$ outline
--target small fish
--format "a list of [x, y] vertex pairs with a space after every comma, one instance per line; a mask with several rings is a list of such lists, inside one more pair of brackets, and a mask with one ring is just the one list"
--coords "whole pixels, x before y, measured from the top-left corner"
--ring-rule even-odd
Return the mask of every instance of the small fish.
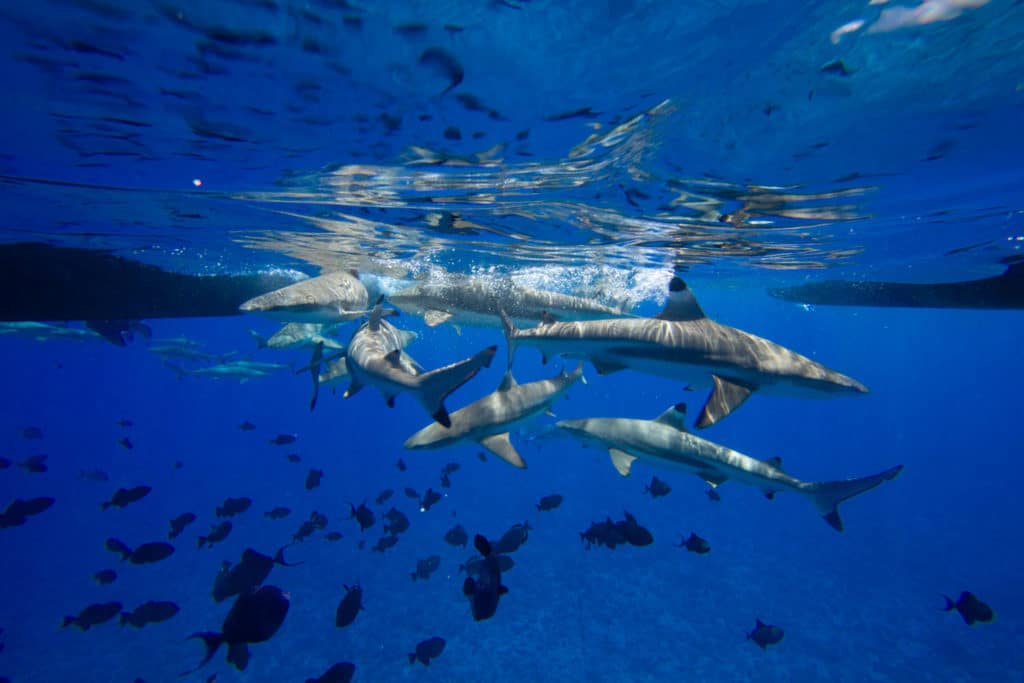
[[128, 419], [120, 419], [116, 424], [123, 428], [129, 428], [134, 425], [133, 421]]
[[79, 473], [79, 479], [84, 481], [97, 482], [102, 482], [109, 481], [109, 475], [104, 471], [97, 469], [91, 470], [84, 470]]
[[375, 516], [372, 510], [366, 507], [365, 502], [362, 502], [358, 508], [350, 503], [351, 512], [349, 519], [355, 518], [360, 527], [360, 531], [364, 531], [373, 526], [375, 522]]
[[90, 605], [85, 608], [76, 616], [65, 616], [62, 623], [62, 627], [74, 625], [84, 632], [95, 626], [108, 622], [120, 613], [122, 609], [121, 603], [117, 602], [107, 602], [109, 603], [94, 604]]
[[249, 509], [252, 504], [252, 500], [247, 497], [240, 497], [236, 498], [230, 497], [225, 499], [222, 505], [217, 507], [215, 511], [218, 518], [228, 518], [236, 516], [243, 513]]
[[384, 516], [388, 521], [384, 529], [385, 533], [392, 535], [396, 535], [404, 532], [409, 529], [410, 523], [408, 517], [398, 509], [392, 507]]
[[128, 437], [124, 437], [120, 439], [119, 438], [118, 442], [124, 449], [128, 450], [132, 450], [134, 447], [132, 442]]
[[708, 541], [691, 532], [689, 539], [681, 536], [681, 540], [677, 547], [684, 548], [691, 552], [698, 554], [706, 554], [710, 552], [711, 548]]
[[187, 512], [179, 515], [169, 522], [171, 530], [168, 534], [168, 539], [173, 539], [180, 535], [186, 527], [195, 521], [196, 517], [195, 513]]
[[449, 475], [442, 473], [440, 477], [440, 486], [443, 488], [451, 488], [451, 483]]
[[324, 473], [323, 470], [314, 469], [310, 469], [305, 480], [305, 490], [312, 490], [319, 487]]
[[355, 673], [355, 665], [350, 662], [341, 662], [333, 665], [323, 674], [319, 677], [315, 678], [308, 678], [305, 683], [350, 683]]
[[21, 433], [23, 438], [27, 440], [37, 440], [43, 438], [43, 433], [41, 429], [37, 427], [33, 426], [22, 428]]
[[487, 461], [487, 457], [485, 453], [483, 451], [479, 451], [477, 454], [478, 459], [482, 462], [486, 462]]
[[105, 543], [106, 549], [121, 555], [122, 560], [137, 565], [152, 564], [168, 558], [175, 552], [174, 546], [162, 541], [145, 543], [133, 549], [123, 542], [115, 538], [109, 538]]
[[420, 496], [418, 492], [414, 489], [410, 487], [406, 487], [404, 490], [406, 497], [417, 500], [419, 500]]
[[460, 469], [460, 463], [451, 462], [446, 464], [442, 470], [442, 474], [449, 475], [453, 474]]
[[192, 634], [188, 639], [197, 638], [202, 639], [206, 650], [204, 658], [196, 668], [182, 674], [183, 676], [194, 672], [210, 661], [220, 646], [225, 643], [229, 646], [228, 661], [241, 671], [246, 668], [249, 660], [248, 645], [267, 641], [275, 634], [283, 623], [290, 606], [290, 596], [276, 586], [263, 586], [255, 590], [239, 596], [226, 617], [220, 633], [212, 632], [200, 632]]
[[[484, 566], [485, 557], [475, 556], [468, 560], [465, 564], [460, 564], [458, 568], [459, 572], [464, 572], [471, 576], [476, 576], [481, 572]], [[497, 557], [500, 570], [503, 574], [511, 570], [515, 565], [513, 558], [507, 555], [498, 555]]]
[[4, 457], [0, 457], [0, 470], [10, 468], [13, 463], [10, 459]]
[[108, 585], [117, 580], [117, 572], [111, 569], [105, 569], [107, 570], [102, 570], [95, 573], [92, 578], [98, 585]]
[[403, 459], [399, 458], [396, 463], [396, 466], [399, 471], [404, 472], [407, 470], [407, 466]]
[[286, 518], [291, 514], [291, 510], [286, 507], [275, 507], [275, 508], [264, 513], [264, 517], [274, 520], [278, 520]]
[[946, 603], [942, 611], [951, 611], [955, 610], [959, 613], [966, 624], [972, 626], [978, 622], [987, 623], [994, 620], [995, 614], [991, 607], [979, 599], [969, 591], [963, 591], [958, 600], [954, 602], [950, 597], [943, 595]]
[[440, 493], [434, 491], [429, 487], [420, 502], [420, 512], [427, 512], [432, 506], [441, 500], [442, 496]]
[[453, 126], [449, 126], [444, 130], [443, 135], [444, 138], [450, 140], [457, 141], [462, 139], [462, 133], [458, 128]]
[[495, 614], [500, 597], [508, 592], [508, 588], [501, 584], [501, 571], [498, 556], [494, 554], [492, 547], [484, 536], [477, 534], [474, 540], [474, 546], [483, 558], [476, 576], [467, 576], [463, 585], [463, 594], [471, 600], [471, 610], [475, 621], [487, 620]]
[[443, 651], [446, 644], [445, 640], [439, 637], [433, 637], [417, 644], [414, 652], [408, 654], [409, 663], [414, 664], [417, 660], [425, 666], [429, 666], [431, 660], [436, 659]]
[[429, 68], [448, 80], [448, 86], [439, 94], [443, 95], [449, 92], [461, 84], [464, 78], [464, 69], [455, 57], [445, 50], [437, 47], [431, 47], [424, 50], [419, 59], [419, 65]]
[[128, 625], [137, 628], [141, 628], [149, 624], [159, 623], [173, 618], [180, 610], [179, 606], [173, 602], [163, 601], [149, 601], [130, 611], [121, 613], [119, 622], [121, 626]]
[[553, 494], [541, 498], [539, 504], [535, 505], [538, 511], [550, 511], [559, 507], [563, 501], [563, 496], [559, 494]]
[[17, 499], [11, 502], [6, 509], [0, 516], [0, 528], [10, 528], [24, 525], [29, 517], [37, 515], [50, 508], [56, 500], [51, 497], [38, 497], [29, 500]]
[[346, 585], [344, 586], [346, 593], [336, 609], [336, 627], [341, 628], [345, 627], [353, 623], [359, 612], [364, 609], [362, 603], [363, 592], [361, 586], [357, 584], [350, 587]]
[[129, 489], [119, 488], [113, 495], [110, 500], [101, 504], [101, 509], [105, 510], [111, 507], [123, 508], [128, 505], [139, 501], [151, 492], [152, 488], [144, 485], [140, 485]]
[[202, 548], [204, 545], [212, 548], [214, 544], [218, 543], [226, 539], [230, 533], [233, 525], [228, 519], [218, 524], [212, 525], [209, 533], [205, 536], [199, 536], [197, 539], [197, 548]]
[[371, 548], [371, 552], [378, 552], [382, 553], [388, 549], [395, 546], [399, 540], [399, 536], [391, 534], [380, 538], [375, 545]]
[[280, 446], [294, 444], [297, 440], [297, 435], [287, 434], [280, 434], [269, 440], [269, 444]]
[[301, 463], [301, 457], [297, 454], [293, 453], [286, 456], [287, 460], [292, 463]]
[[844, 62], [839, 59], [835, 59], [826, 63], [820, 68], [820, 72], [841, 77], [847, 77], [853, 74], [854, 72], [846, 66]]
[[342, 532], [337, 531], [333, 531], [326, 534], [325, 539], [330, 542], [335, 542], [340, 541], [343, 537]]
[[230, 597], [247, 593], [255, 589], [266, 581], [275, 565], [290, 567], [301, 565], [302, 563], [288, 563], [284, 556], [284, 550], [290, 546], [285, 545], [278, 549], [273, 557], [266, 555], [248, 547], [242, 554], [239, 562], [233, 565], [229, 561], [224, 561], [214, 580], [212, 595], [214, 601], [219, 603]]
[[19, 464], [20, 467], [30, 473], [44, 473], [48, 471], [48, 467], [45, 463], [48, 457], [46, 454], [39, 454], [28, 457]]
[[644, 493], [649, 493], [653, 499], [668, 495], [672, 490], [669, 484], [660, 479], [656, 476], [654, 476], [649, 484], [645, 486]]
[[780, 627], [766, 624], [757, 619], [755, 628], [747, 636], [748, 640], [753, 640], [763, 651], [770, 645], [774, 645], [780, 642], [784, 636], [784, 631]]
[[293, 536], [293, 541], [297, 542], [301, 542], [313, 534], [317, 530], [317, 526], [311, 521], [305, 521]]
[[173, 468], [176, 470], [180, 470], [184, 467], [184, 463], [183, 462], [179, 460], [180, 461], [175, 461]]
[[519, 549], [528, 540], [529, 532], [531, 528], [528, 522], [513, 525], [497, 542], [493, 544], [493, 550], [495, 555], [507, 555]]
[[454, 527], [447, 532], [444, 537], [445, 542], [451, 545], [466, 548], [468, 541], [468, 534], [461, 524]]
[[393, 490], [389, 489], [386, 489], [377, 496], [375, 500], [376, 504], [381, 505], [391, 498], [393, 494]]
[[425, 580], [429, 579], [432, 574], [436, 571], [440, 563], [440, 557], [436, 555], [432, 555], [424, 559], [418, 560], [416, 570], [410, 574], [413, 581], [418, 579]]
[[715, 488], [710, 488], [705, 492], [711, 502], [721, 502], [721, 496]]
[[251, 422], [247, 420], [241, 423], [238, 427], [239, 430], [244, 431], [251, 431], [256, 429], [256, 425]]

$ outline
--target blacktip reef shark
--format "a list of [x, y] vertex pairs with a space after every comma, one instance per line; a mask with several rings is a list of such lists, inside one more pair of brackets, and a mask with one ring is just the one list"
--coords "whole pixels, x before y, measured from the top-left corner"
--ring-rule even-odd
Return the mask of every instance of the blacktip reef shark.
[[445, 428], [436, 423], [428, 425], [407, 439], [403, 446], [409, 449], [429, 449], [446, 447], [464, 439], [478, 442], [483, 447], [515, 467], [526, 468], [526, 463], [510, 442], [510, 431], [538, 414], [550, 411], [552, 404], [560, 398], [579, 380], [585, 381], [581, 363], [572, 373], [562, 372], [556, 377], [518, 385], [509, 368], [497, 390], [451, 414], [449, 427]]
[[838, 531], [844, 530], [838, 509], [840, 503], [896, 477], [903, 469], [902, 464], [867, 477], [827, 482], [807, 482], [796, 479], [783, 471], [780, 457], [762, 461], [693, 435], [685, 428], [685, 404], [676, 404], [654, 420], [619, 418], [595, 418], [559, 421], [556, 425], [586, 443], [606, 448], [617, 471], [624, 476], [629, 476], [635, 460], [639, 459], [692, 472], [714, 487], [728, 481], [736, 481], [762, 489], [770, 499], [778, 491], [794, 491], [808, 498], [830, 526]]
[[256, 341], [258, 348], [267, 348], [277, 350], [312, 347], [322, 343], [325, 348], [340, 350], [345, 347], [327, 335], [335, 334], [336, 326], [317, 323], [301, 323], [289, 322], [267, 339], [254, 330], [249, 330], [250, 334]]
[[389, 407], [393, 407], [396, 394], [407, 392], [412, 393], [434, 419], [447, 428], [452, 424], [444, 404], [445, 398], [477, 374], [482, 367], [488, 367], [497, 350], [497, 346], [491, 346], [464, 360], [424, 373], [418, 364], [402, 351], [408, 340], [407, 334], [382, 319], [383, 310], [379, 302], [365, 323], [354, 333], [346, 352], [347, 369], [351, 377], [351, 382], [343, 397], [349, 398], [368, 385], [376, 387], [383, 395]]
[[686, 381], [698, 387], [709, 380], [714, 386], [697, 422], [699, 428], [708, 427], [731, 413], [756, 390], [812, 396], [867, 393], [868, 389], [861, 383], [778, 344], [707, 318], [694, 296], [682, 279], [674, 277], [669, 286], [669, 299], [663, 311], [657, 317], [542, 323], [535, 328], [519, 330], [508, 316], [502, 316], [511, 360], [517, 346], [527, 345], [539, 348], [545, 361], [552, 355], [589, 359], [600, 374], [607, 374], [628, 368], [644, 373]]
[[239, 306], [239, 311], [260, 313], [284, 322], [315, 323], [329, 324], [353, 320], [365, 316], [368, 308], [368, 293], [365, 286], [353, 272], [337, 271], [304, 280], [247, 300]]
[[446, 279], [415, 284], [388, 296], [388, 302], [407, 312], [422, 315], [427, 326], [434, 327], [447, 323], [457, 327], [463, 325], [487, 327], [500, 327], [502, 309], [517, 324], [530, 324], [545, 320], [589, 320], [619, 316], [629, 313], [623, 307], [615, 308], [591, 299], [518, 286], [509, 279], [487, 279], [454, 276]]

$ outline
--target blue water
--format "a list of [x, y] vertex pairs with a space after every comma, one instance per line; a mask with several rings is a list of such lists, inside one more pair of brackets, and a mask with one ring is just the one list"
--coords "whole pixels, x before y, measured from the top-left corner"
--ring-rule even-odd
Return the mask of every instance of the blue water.
[[[38, 452], [48, 455], [49, 472], [0, 471], [0, 502], [52, 495], [53, 508], [0, 535], [4, 597], [0, 602], [0, 675], [15, 681], [170, 681], [200, 661], [203, 647], [188, 634], [219, 629], [230, 605], [209, 597], [217, 569], [249, 547], [272, 554], [315, 509], [345, 538], [330, 544], [322, 532], [286, 551], [301, 567], [275, 567], [269, 581], [291, 592], [291, 609], [278, 635], [255, 646], [245, 674], [230, 668], [221, 652], [190, 680], [292, 681], [318, 676], [336, 661], [353, 661], [357, 680], [630, 681], [634, 680], [1024, 681], [1019, 495], [1024, 477], [1018, 458], [1022, 312], [801, 305], [770, 297], [768, 288], [829, 277], [931, 282], [996, 275], [1022, 243], [1022, 4], [998, 0], [940, 22], [829, 40], [830, 32], [859, 16], [874, 22], [881, 9], [862, 3], [636, 2], [321, 2], [123, 3], [56, 1], [0, 10], [7, 105], [0, 140], [0, 239], [99, 248], [179, 271], [201, 274], [350, 267], [400, 280], [447, 269], [583, 294], [629, 296], [645, 316], [658, 312], [671, 272], [681, 272], [710, 317], [792, 348], [868, 385], [870, 394], [822, 401], [758, 395], [701, 436], [761, 459], [780, 455], [792, 475], [812, 481], [864, 476], [902, 463], [901, 477], [842, 505], [845, 532], [832, 531], [804, 499], [725, 483], [715, 504], [698, 478], [638, 463], [631, 478], [619, 477], [604, 453], [552, 435], [548, 416], [512, 437], [530, 467], [520, 472], [470, 443], [439, 451], [403, 451], [402, 442], [430, 418], [406, 395], [390, 410], [372, 389], [347, 400], [326, 391], [310, 413], [308, 377], [284, 371], [247, 383], [176, 375], [139, 339], [129, 345], [0, 336], [4, 381], [0, 455], [17, 462]], [[679, 382], [627, 372], [601, 377], [588, 365], [587, 382], [554, 407], [559, 419], [599, 416], [653, 417], [683, 399], [695, 416], [707, 394], [682, 392]], [[509, 587], [493, 620], [473, 622], [457, 567], [473, 555], [441, 540], [455, 522], [493, 539], [523, 520], [534, 527], [503, 582]], [[148, 320], [155, 338], [188, 336], [212, 351], [301, 367], [309, 351], [256, 351], [248, 330], [273, 333], [269, 319], [230, 317]], [[498, 329], [426, 327], [413, 315], [395, 321], [420, 335], [407, 351], [427, 369], [505, 342]], [[182, 608], [176, 618], [138, 630], [107, 623], [86, 632], [59, 628], [63, 617], [111, 599], [130, 609], [148, 600], [172, 600]], [[112, 536], [133, 545], [166, 538], [168, 520], [187, 510], [197, 515], [168, 560], [149, 566], [126, 565], [102, 546]], [[586, 548], [577, 533], [627, 509], [653, 532], [650, 547]], [[227, 540], [211, 549], [194, 548], [228, 495], [254, 499]], [[429, 45], [448, 49], [465, 67], [465, 81], [441, 97], [446, 80], [416, 63]], [[940, 606], [967, 589], [995, 608], [996, 622], [969, 627]], [[408, 514], [412, 528], [385, 554], [370, 553], [391, 504]], [[447, 400], [451, 411], [494, 390], [505, 365], [497, 361]], [[461, 464], [441, 502], [423, 514], [401, 489], [439, 490], [439, 471], [449, 461]], [[334, 628], [334, 608], [353, 582], [364, 587], [366, 609], [348, 629]], [[562, 365], [524, 347], [514, 361], [520, 383], [553, 375]], [[426, 150], [467, 158], [503, 141], [499, 162], [477, 155], [469, 166], [409, 164]], [[757, 618], [785, 629], [783, 642], [763, 652], [746, 638]], [[126, 509], [99, 509], [115, 489], [142, 484], [154, 492]], [[405, 655], [431, 635], [446, 639], [446, 651], [426, 669]], [[377, 525], [361, 534], [347, 507], [365, 500], [378, 512]], [[430, 215], [455, 212], [476, 229], [441, 233]], [[712, 553], [698, 556], [674, 546], [692, 531], [711, 541]], [[418, 558], [442, 556], [432, 579], [410, 582]], [[653, 474], [674, 488], [664, 499], [643, 494]], [[537, 512], [537, 500], [554, 492], [566, 497], [559, 510]], [[428, 26], [423, 37], [397, 34], [392, 27], [417, 20]], [[105, 567], [118, 570], [116, 583], [98, 587], [90, 576]], [[623, 136], [584, 143], [637, 116]], [[845, 78], [820, 71], [835, 58], [854, 71]], [[311, 466], [326, 472], [319, 489], [302, 487]], [[476, 94], [486, 111], [471, 111], [454, 96]], [[268, 444], [279, 432], [299, 435], [292, 447]], [[293, 509], [286, 521], [262, 517], [276, 505]], [[545, 121], [587, 106], [600, 115]], [[106, 483], [80, 479], [88, 468], [110, 473]], [[371, 502], [386, 487], [396, 494], [382, 507]], [[39, 440], [22, 438], [28, 425], [43, 430]]]

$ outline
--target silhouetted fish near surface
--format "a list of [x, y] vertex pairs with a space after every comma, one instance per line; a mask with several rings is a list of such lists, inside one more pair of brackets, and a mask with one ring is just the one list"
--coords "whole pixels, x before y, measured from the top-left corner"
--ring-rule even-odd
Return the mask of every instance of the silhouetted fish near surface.
[[350, 683], [354, 675], [356, 669], [355, 665], [350, 662], [341, 662], [333, 665], [323, 674], [319, 677], [306, 679], [305, 683]]
[[105, 546], [108, 551], [120, 554], [123, 561], [127, 561], [132, 564], [139, 565], [150, 564], [161, 561], [171, 556], [174, 552], [174, 547], [168, 543], [162, 541], [145, 543], [133, 549], [123, 542], [115, 538], [110, 538], [105, 542]]
[[407, 466], [403, 459], [399, 458], [396, 463], [396, 467], [400, 470], [399, 471], [405, 472], [407, 470]]
[[288, 567], [298, 566], [303, 563], [288, 563], [284, 557], [284, 550], [289, 546], [285, 545], [278, 550], [272, 558], [250, 548], [243, 551], [240, 562], [233, 566], [227, 561], [223, 562], [214, 582], [212, 594], [213, 599], [219, 603], [230, 597], [248, 592], [263, 584], [276, 564]]
[[195, 513], [187, 512], [179, 515], [169, 522], [171, 530], [168, 534], [168, 539], [173, 539], [180, 535], [187, 526], [194, 522], [196, 518]]
[[113, 506], [119, 508], [123, 508], [128, 505], [136, 502], [140, 500], [150, 493], [152, 489], [148, 486], [142, 485], [133, 487], [129, 489], [119, 488], [113, 495], [110, 500], [101, 504], [101, 509], [105, 510]]
[[371, 548], [371, 552], [378, 552], [382, 553], [388, 549], [395, 546], [399, 542], [399, 537], [395, 535], [388, 535], [380, 538], [375, 545]]
[[256, 429], [256, 425], [251, 422], [247, 420], [241, 423], [238, 427], [239, 430], [244, 431], [251, 431]]
[[468, 542], [468, 534], [461, 524], [450, 529], [445, 535], [444, 539], [448, 544], [465, 548]]
[[384, 516], [388, 521], [384, 528], [385, 533], [394, 535], [405, 532], [409, 528], [410, 524], [408, 517], [396, 508], [392, 507]]
[[439, 94], [443, 95], [449, 92], [462, 83], [464, 76], [464, 69], [457, 59], [443, 48], [431, 47], [424, 50], [419, 59], [420, 65], [431, 69], [444, 78], [448, 79], [448, 86]]
[[509, 591], [501, 582], [501, 571], [499, 561], [487, 539], [478, 533], [474, 540], [474, 546], [484, 559], [476, 573], [476, 577], [468, 576], [465, 580], [463, 586], [463, 594], [471, 600], [471, 610], [475, 621], [481, 621], [490, 618], [495, 614], [500, 597]]
[[279, 446], [292, 444], [296, 442], [298, 437], [296, 435], [288, 434], [280, 434], [269, 440], [270, 444]]
[[420, 512], [427, 512], [432, 506], [441, 500], [442, 496], [439, 492], [434, 492], [432, 488], [428, 488], [420, 502]]
[[559, 507], [563, 501], [563, 496], [559, 494], [551, 494], [553, 495], [544, 496], [536, 506], [538, 511], [550, 511]]
[[711, 502], [721, 502], [721, 496], [715, 488], [710, 488], [705, 492]]
[[124, 437], [118, 440], [118, 444], [122, 446], [125, 450], [131, 450], [135, 447], [128, 437]]
[[442, 473], [440, 477], [440, 486], [443, 488], [451, 488], [451, 482], [448, 474]]
[[11, 502], [6, 509], [0, 516], [0, 528], [7, 528], [20, 526], [26, 523], [28, 518], [39, 514], [50, 508], [56, 500], [51, 497], [38, 497], [29, 500], [17, 499]]
[[497, 542], [493, 544], [493, 550], [495, 555], [505, 555], [513, 552], [519, 549], [528, 539], [529, 532], [531, 528], [528, 522], [513, 525]]
[[360, 611], [364, 610], [362, 603], [363, 591], [360, 585], [357, 584], [352, 586], [344, 585], [346, 593], [340, 602], [336, 610], [336, 627], [341, 628], [345, 627], [353, 623]]
[[784, 638], [784, 631], [780, 627], [766, 624], [757, 619], [755, 628], [747, 636], [748, 640], [752, 640], [763, 650], [767, 649], [768, 646], [777, 644]]
[[314, 469], [310, 469], [305, 480], [305, 490], [312, 490], [320, 486], [321, 480], [324, 474], [323, 470]]
[[205, 536], [199, 536], [197, 539], [197, 547], [201, 548], [205, 545], [212, 548], [214, 544], [218, 543], [226, 539], [233, 527], [232, 523], [228, 519], [223, 522], [211, 526], [210, 532]]
[[62, 623], [62, 628], [71, 625], [77, 626], [81, 631], [87, 631], [92, 627], [108, 622], [121, 612], [122, 606], [120, 602], [109, 602], [107, 603], [93, 604], [86, 607], [76, 616], [65, 616]]
[[240, 595], [233, 605], [224, 621], [221, 632], [197, 632], [188, 637], [202, 639], [206, 650], [205, 656], [196, 668], [181, 674], [186, 675], [194, 672], [209, 662], [222, 644], [226, 643], [229, 647], [227, 658], [240, 672], [247, 667], [249, 659], [248, 645], [267, 641], [277, 632], [286, 617], [290, 604], [290, 596], [275, 586], [262, 586], [256, 590]]
[[275, 508], [264, 513], [264, 517], [274, 520], [278, 520], [286, 518], [291, 514], [291, 510], [286, 507], [275, 507]]
[[117, 577], [116, 571], [109, 569], [105, 570], [102, 570], [95, 573], [92, 578], [98, 585], [108, 585], [116, 581]]
[[440, 557], [436, 555], [432, 555], [424, 559], [418, 560], [415, 572], [410, 573], [411, 579], [414, 581], [418, 579], [425, 580], [429, 579], [432, 574], [436, 571], [440, 563]]
[[123, 612], [120, 617], [120, 626], [129, 625], [139, 629], [149, 624], [158, 623], [171, 619], [181, 610], [175, 603], [166, 601], [149, 601], [128, 612]]
[[460, 469], [460, 464], [455, 462], [448, 462], [442, 470], [442, 474], [450, 475], [454, 473]]
[[684, 548], [691, 552], [699, 554], [706, 554], [712, 550], [708, 541], [691, 532], [689, 539], [681, 536], [681, 540], [677, 547]]
[[958, 600], [954, 602], [950, 597], [943, 595], [947, 605], [942, 610], [947, 612], [955, 609], [960, 615], [966, 624], [973, 625], [978, 622], [987, 623], [994, 620], [995, 614], [991, 607], [978, 599], [975, 595], [968, 591], [963, 591]]
[[384, 503], [392, 497], [394, 491], [390, 489], [386, 489], [379, 494], [375, 500], [376, 504], [380, 505]]
[[404, 490], [404, 494], [409, 498], [419, 500], [420, 496], [418, 492], [414, 489], [410, 487], [406, 487]]
[[671, 493], [671, 487], [665, 482], [654, 476], [649, 484], [645, 486], [644, 492], [650, 494], [652, 498], [657, 498], [665, 496]]
[[429, 666], [431, 660], [436, 659], [443, 651], [446, 644], [445, 640], [439, 637], [433, 637], [417, 644], [414, 652], [408, 654], [409, 663], [413, 664], [417, 661], [421, 662], [424, 666]]
[[351, 512], [349, 519], [355, 518], [360, 527], [360, 531], [364, 531], [368, 528], [372, 527], [375, 523], [375, 516], [372, 510], [371, 511], [363, 502], [358, 508], [350, 503]]
[[22, 461], [18, 466], [27, 472], [32, 473], [44, 473], [48, 471], [48, 467], [46, 463], [48, 456], [44, 454], [38, 454], [29, 457]]
[[236, 516], [245, 512], [252, 506], [252, 500], [247, 497], [242, 497], [234, 498], [230, 497], [224, 500], [222, 505], [217, 507], [215, 512], [218, 518], [227, 518]]

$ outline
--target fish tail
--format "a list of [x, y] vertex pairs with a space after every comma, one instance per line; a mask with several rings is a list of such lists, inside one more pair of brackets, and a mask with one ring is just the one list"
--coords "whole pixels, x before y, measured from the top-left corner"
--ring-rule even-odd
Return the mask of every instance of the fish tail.
[[126, 612], [122, 612], [119, 617], [119, 626], [125, 626], [129, 621], [132, 613]]
[[474, 377], [482, 367], [489, 367], [497, 350], [496, 346], [491, 346], [464, 360], [420, 375], [415, 378], [416, 387], [415, 392], [419, 401], [433, 418], [445, 427], [451, 427], [451, 422], [444, 401], [446, 397]]
[[186, 640], [197, 639], [202, 639], [205, 649], [205, 655], [201, 662], [194, 668], [181, 674], [183, 676], [190, 674], [201, 668], [211, 660], [218, 649], [224, 641], [223, 634], [215, 632], [197, 632], [189, 636]]
[[954, 610], [956, 607], [956, 603], [948, 596], [944, 594], [939, 594], [944, 598], [946, 605], [940, 610], [946, 612]]
[[823, 482], [805, 482], [800, 485], [799, 490], [810, 498], [829, 525], [838, 531], [843, 531], [843, 524], [838, 512], [838, 504], [846, 500], [876, 487], [883, 483], [896, 477], [903, 469], [903, 465], [898, 465], [877, 474], [865, 477], [839, 481]]
[[295, 543], [289, 543], [278, 549], [274, 557], [274, 562], [282, 566], [291, 567], [302, 565], [305, 562], [288, 563], [285, 559], [284, 554], [284, 550]]
[[201, 548], [205, 545], [208, 540], [208, 537], [203, 536], [199, 536], [197, 540], [197, 548]]
[[415, 663], [416, 659], [416, 657], [415, 653], [408, 653], [409, 664], [411, 665]]
[[62, 621], [61, 627], [64, 628], [68, 627], [76, 622], [76, 617], [72, 616], [65, 616]]
[[101, 503], [100, 508], [101, 506], [101, 510], [105, 510], [109, 509], [112, 505], [112, 503], [108, 501]]

